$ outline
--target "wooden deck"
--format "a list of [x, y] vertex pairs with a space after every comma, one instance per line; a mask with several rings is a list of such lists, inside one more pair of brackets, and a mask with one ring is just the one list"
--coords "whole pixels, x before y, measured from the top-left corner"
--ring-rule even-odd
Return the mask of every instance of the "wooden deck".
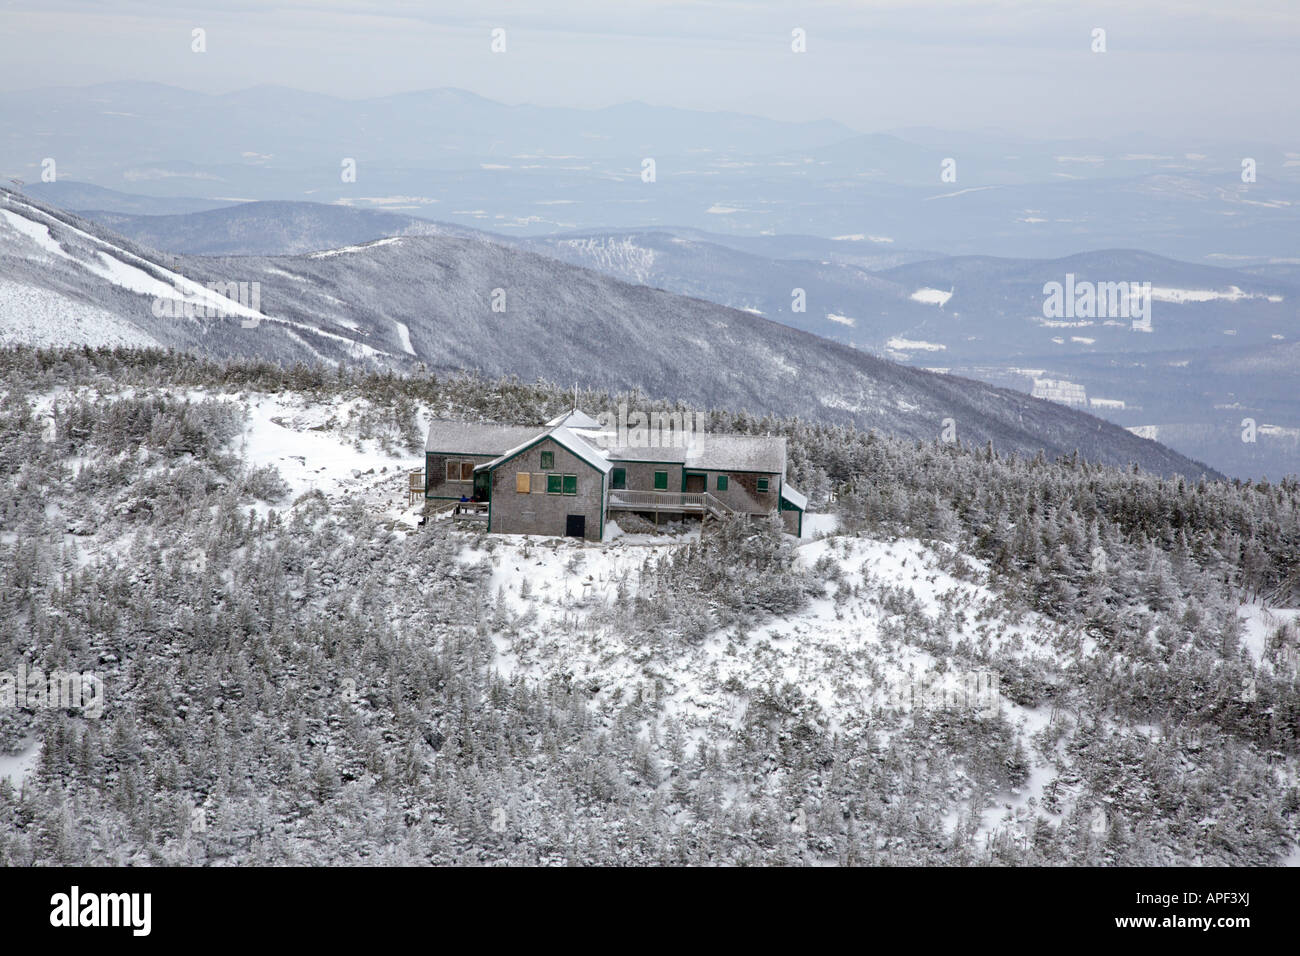
[[617, 489], [611, 492], [607, 507], [608, 511], [625, 511], [653, 513], [657, 515], [661, 513], [710, 515], [718, 518], [733, 513], [731, 509], [710, 493], [680, 493], [661, 491], [648, 491]]

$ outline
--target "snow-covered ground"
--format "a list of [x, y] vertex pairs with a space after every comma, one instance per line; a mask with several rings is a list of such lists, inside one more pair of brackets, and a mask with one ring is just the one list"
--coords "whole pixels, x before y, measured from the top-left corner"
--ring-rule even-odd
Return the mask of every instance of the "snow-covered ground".
[[[126, 290], [159, 300], [172, 300], [192, 306], [198, 306], [216, 313], [260, 320], [266, 316], [181, 275], [168, 272], [155, 264], [63, 222], [56, 224], [58, 230], [93, 248], [96, 254], [92, 257], [79, 257], [68, 253], [52, 232], [43, 215], [29, 209], [22, 215], [7, 209], [0, 209], [0, 222], [29, 240], [24, 248], [29, 257], [60, 258], [76, 264], [103, 279]], [[167, 282], [157, 278], [151, 272], [160, 272], [167, 276]]]
[[[730, 630], [714, 631], [697, 645], [663, 643], [650, 648], [609, 624], [607, 610], [636, 593], [641, 568], [649, 553], [678, 543], [623, 537], [599, 546], [531, 537], [500, 537], [482, 550], [471, 545], [462, 556], [467, 563], [487, 559], [494, 567], [490, 590], [509, 611], [513, 624], [495, 635], [497, 667], [504, 677], [551, 678], [565, 675], [593, 689], [597, 708], [611, 710], [637, 687], [653, 688], [665, 711], [695, 739], [723, 739], [744, 720], [749, 690], [793, 684], [821, 707], [833, 732], [861, 733], [884, 707], [901, 713], [918, 706], [956, 706], [966, 675], [920, 646], [920, 636], [904, 625], [897, 606], [881, 604], [880, 594], [898, 588], [921, 614], [983, 654], [1012, 650], [1021, 660], [1058, 655], [1073, 638], [1038, 615], [1009, 616], [999, 595], [982, 583], [960, 580], [941, 569], [945, 555], [914, 540], [892, 542], [835, 536], [832, 516], [809, 515], [798, 559], [810, 569], [820, 559], [830, 559], [848, 582], [865, 586], [860, 597], [837, 596], [835, 586], [800, 612], [767, 622], [742, 637]], [[1052, 764], [1040, 758], [1032, 767], [1026, 786], [1003, 794], [980, 828], [991, 833], [1005, 813], [1023, 808], [1055, 774]], [[977, 709], [1003, 713], [1027, 742], [1051, 719], [1047, 711], [1019, 707], [998, 694], [994, 683], [992, 695], [979, 699]], [[955, 693], [947, 704], [923, 696], [920, 690], [938, 685]], [[988, 570], [972, 564], [977, 580]]]
[[911, 340], [896, 336], [889, 339], [887, 343], [887, 348], [892, 351], [902, 352], [915, 351], [946, 351], [947, 345], [918, 340]]
[[[358, 500], [387, 517], [412, 524], [420, 506], [408, 505], [408, 473], [423, 468], [423, 454], [405, 452], [396, 447], [386, 451], [380, 440], [351, 438], [347, 424], [366, 410], [362, 400], [334, 400], [308, 403], [296, 394], [224, 395], [218, 397], [247, 405], [249, 415], [239, 449], [251, 466], [274, 465], [291, 488], [293, 497], [315, 490], [334, 500]], [[190, 395], [196, 400], [210, 395], [197, 390]], [[428, 426], [422, 417], [419, 423], [422, 431]]]
[[912, 292], [910, 298], [914, 301], [926, 304], [931, 304], [943, 307], [952, 298], [953, 290], [946, 291], [927, 287]]
[[148, 334], [107, 311], [48, 290], [0, 278], [0, 345], [25, 344], [41, 347], [55, 347], [73, 345], [104, 346], [152, 346], [157, 344]]
[[1035, 379], [1031, 393], [1034, 397], [1071, 405], [1088, 405], [1088, 400], [1084, 386], [1063, 380], [1045, 379]]
[[30, 740], [23, 743], [19, 750], [15, 753], [0, 753], [0, 779], [7, 779], [12, 786], [16, 789], [20, 788], [24, 779], [34, 771], [39, 757], [40, 746], [38, 741]]
[[[298, 393], [267, 394], [194, 388], [170, 394], [196, 402], [212, 399], [238, 405], [246, 414], [243, 431], [231, 448], [253, 468], [274, 465], [290, 488], [289, 500], [314, 490], [337, 502], [357, 501], [384, 517], [413, 525], [421, 505], [408, 505], [408, 472], [423, 469], [423, 453], [404, 451], [392, 434], [361, 438], [361, 420], [370, 407], [361, 399], [306, 399]], [[42, 395], [27, 396], [35, 414], [53, 427], [52, 411], [59, 403], [75, 396], [91, 397], [92, 392], [60, 390]], [[137, 390], [124, 388], [110, 394], [95, 392], [108, 400], [133, 396]], [[416, 429], [422, 435], [427, 429], [427, 415], [417, 414]], [[78, 544], [86, 546], [94, 543], [83, 537]], [[68, 463], [79, 468], [77, 459]]]
[[1233, 302], [1249, 299], [1263, 299], [1275, 303], [1283, 301], [1283, 297], [1275, 294], [1249, 293], [1236, 286], [1231, 286], [1226, 290], [1186, 289], [1159, 287], [1152, 287], [1150, 297], [1155, 301], [1178, 304], [1223, 301]]
[[412, 346], [409, 329], [409, 327], [404, 323], [395, 320], [395, 325], [397, 329], [400, 342], [404, 351], [408, 354], [413, 355], [417, 354]]
[[309, 258], [316, 259], [329, 258], [356, 252], [366, 249], [397, 243], [401, 241], [401, 237], [389, 237], [358, 245], [351, 245], [309, 254]]
[[[849, 735], [868, 733], [887, 738], [917, 708], [956, 708], [983, 720], [1006, 721], [1023, 746], [1029, 772], [1022, 786], [992, 794], [993, 802], [972, 824], [955, 811], [945, 819], [950, 833], [972, 825], [980, 836], [992, 836], [1016, 818], [1045, 814], [1058, 821], [1071, 807], [1058, 776], [1063, 757], [1042, 733], [1057, 717], [1047, 708], [1015, 704], [979, 662], [1014, 660], [1034, 671], [1036, 662], [1065, 668], [1095, 647], [1063, 625], [1019, 608], [992, 586], [988, 567], [943, 545], [910, 540], [886, 541], [840, 534], [835, 515], [809, 513], [797, 549], [798, 561], [826, 584], [826, 591], [799, 611], [761, 621], [742, 633], [733, 627], [712, 630], [697, 641], [647, 639], [618, 625], [619, 604], [636, 599], [645, 563], [700, 537], [697, 525], [678, 535], [624, 533], [613, 520], [603, 543], [530, 536], [485, 536], [476, 531], [450, 532], [460, 537], [460, 562], [490, 565], [488, 615], [497, 671], [506, 678], [582, 682], [597, 714], [613, 715], [631, 694], [648, 693], [696, 741], [730, 739], [744, 724], [754, 693], [791, 684], [817, 706], [831, 732]], [[367, 401], [357, 398], [310, 399], [296, 393], [268, 394], [192, 389], [185, 396], [238, 402], [248, 410], [243, 430], [234, 443], [251, 466], [274, 465], [291, 488], [290, 498], [315, 490], [339, 504], [357, 504], [391, 522], [401, 536], [426, 533], [415, 524], [424, 504], [409, 505], [407, 472], [423, 467], [421, 452], [404, 450], [392, 435], [367, 425]], [[1268, 639], [1283, 623], [1300, 621], [1300, 610], [1277, 610], [1251, 605], [1241, 609], [1244, 644], [1258, 662]], [[0, 756], [0, 776], [20, 777], [34, 766], [38, 750], [32, 744], [16, 755]], [[119, 544], [79, 537], [83, 563]], [[49, 416], [62, 393], [31, 398], [38, 415]], [[1050, 782], [1064, 799], [1057, 812], [1044, 808], [1044, 789]], [[984, 688], [976, 700], [961, 694], [974, 685]]]
[[1280, 609], [1266, 607], [1256, 603], [1241, 606], [1238, 613], [1242, 621], [1242, 641], [1257, 664], [1265, 658], [1269, 641], [1284, 625], [1300, 626], [1300, 609]]

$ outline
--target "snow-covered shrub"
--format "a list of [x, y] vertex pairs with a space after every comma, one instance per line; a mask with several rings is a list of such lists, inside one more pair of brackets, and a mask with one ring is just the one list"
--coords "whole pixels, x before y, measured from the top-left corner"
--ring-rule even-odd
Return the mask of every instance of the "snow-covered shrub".
[[291, 487], [282, 477], [276, 465], [269, 464], [248, 470], [242, 483], [241, 492], [259, 500], [271, 503], [279, 502], [291, 492]]

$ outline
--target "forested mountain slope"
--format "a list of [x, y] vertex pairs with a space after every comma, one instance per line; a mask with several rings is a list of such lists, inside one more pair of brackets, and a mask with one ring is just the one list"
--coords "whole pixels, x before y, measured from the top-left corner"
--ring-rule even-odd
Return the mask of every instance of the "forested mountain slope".
[[[92, 344], [157, 344], [210, 354], [352, 363], [378, 368], [462, 370], [610, 389], [637, 389], [649, 396], [846, 424], [924, 440], [943, 434], [1009, 452], [1055, 456], [1077, 450], [1090, 460], [1197, 478], [1213, 471], [1152, 442], [1078, 411], [965, 379], [908, 368], [738, 310], [617, 280], [529, 252], [474, 238], [411, 235], [299, 257], [163, 257], [76, 217], [8, 193], [0, 209], [0, 258], [11, 278], [0, 290], [8, 299], [0, 329], [9, 341], [42, 344], [71, 341]], [[259, 290], [258, 302], [227, 303], [229, 315], [157, 314], [160, 297], [179, 307], [209, 304], [208, 287], [219, 283]]]
[[[459, 531], [436, 519], [419, 528], [405, 498], [405, 468], [419, 466], [422, 423], [431, 415], [539, 422], [571, 405], [565, 387], [472, 377], [391, 376], [144, 351], [0, 350], [0, 655], [36, 668], [99, 672], [106, 683], [103, 717], [52, 708], [0, 709], [0, 863], [516, 863], [1271, 864], [1294, 858], [1300, 818], [1296, 609], [1300, 604], [1300, 483], [1191, 482], [1067, 460], [1011, 458], [961, 444], [923, 443], [843, 427], [712, 410], [710, 429], [784, 433], [790, 442], [789, 478], [807, 490], [827, 538], [799, 541], [757, 525], [724, 523], [703, 535], [614, 537], [600, 545]], [[991, 695], [954, 696], [970, 675], [983, 675]], [[609, 406], [628, 396], [580, 391], [584, 407]]]

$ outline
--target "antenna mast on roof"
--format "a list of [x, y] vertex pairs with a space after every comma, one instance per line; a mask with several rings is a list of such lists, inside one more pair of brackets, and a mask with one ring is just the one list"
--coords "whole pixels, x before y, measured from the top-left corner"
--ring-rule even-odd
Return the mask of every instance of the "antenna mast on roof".
[[573, 411], [576, 412], [578, 407], [578, 386], [575, 382], [574, 388]]

